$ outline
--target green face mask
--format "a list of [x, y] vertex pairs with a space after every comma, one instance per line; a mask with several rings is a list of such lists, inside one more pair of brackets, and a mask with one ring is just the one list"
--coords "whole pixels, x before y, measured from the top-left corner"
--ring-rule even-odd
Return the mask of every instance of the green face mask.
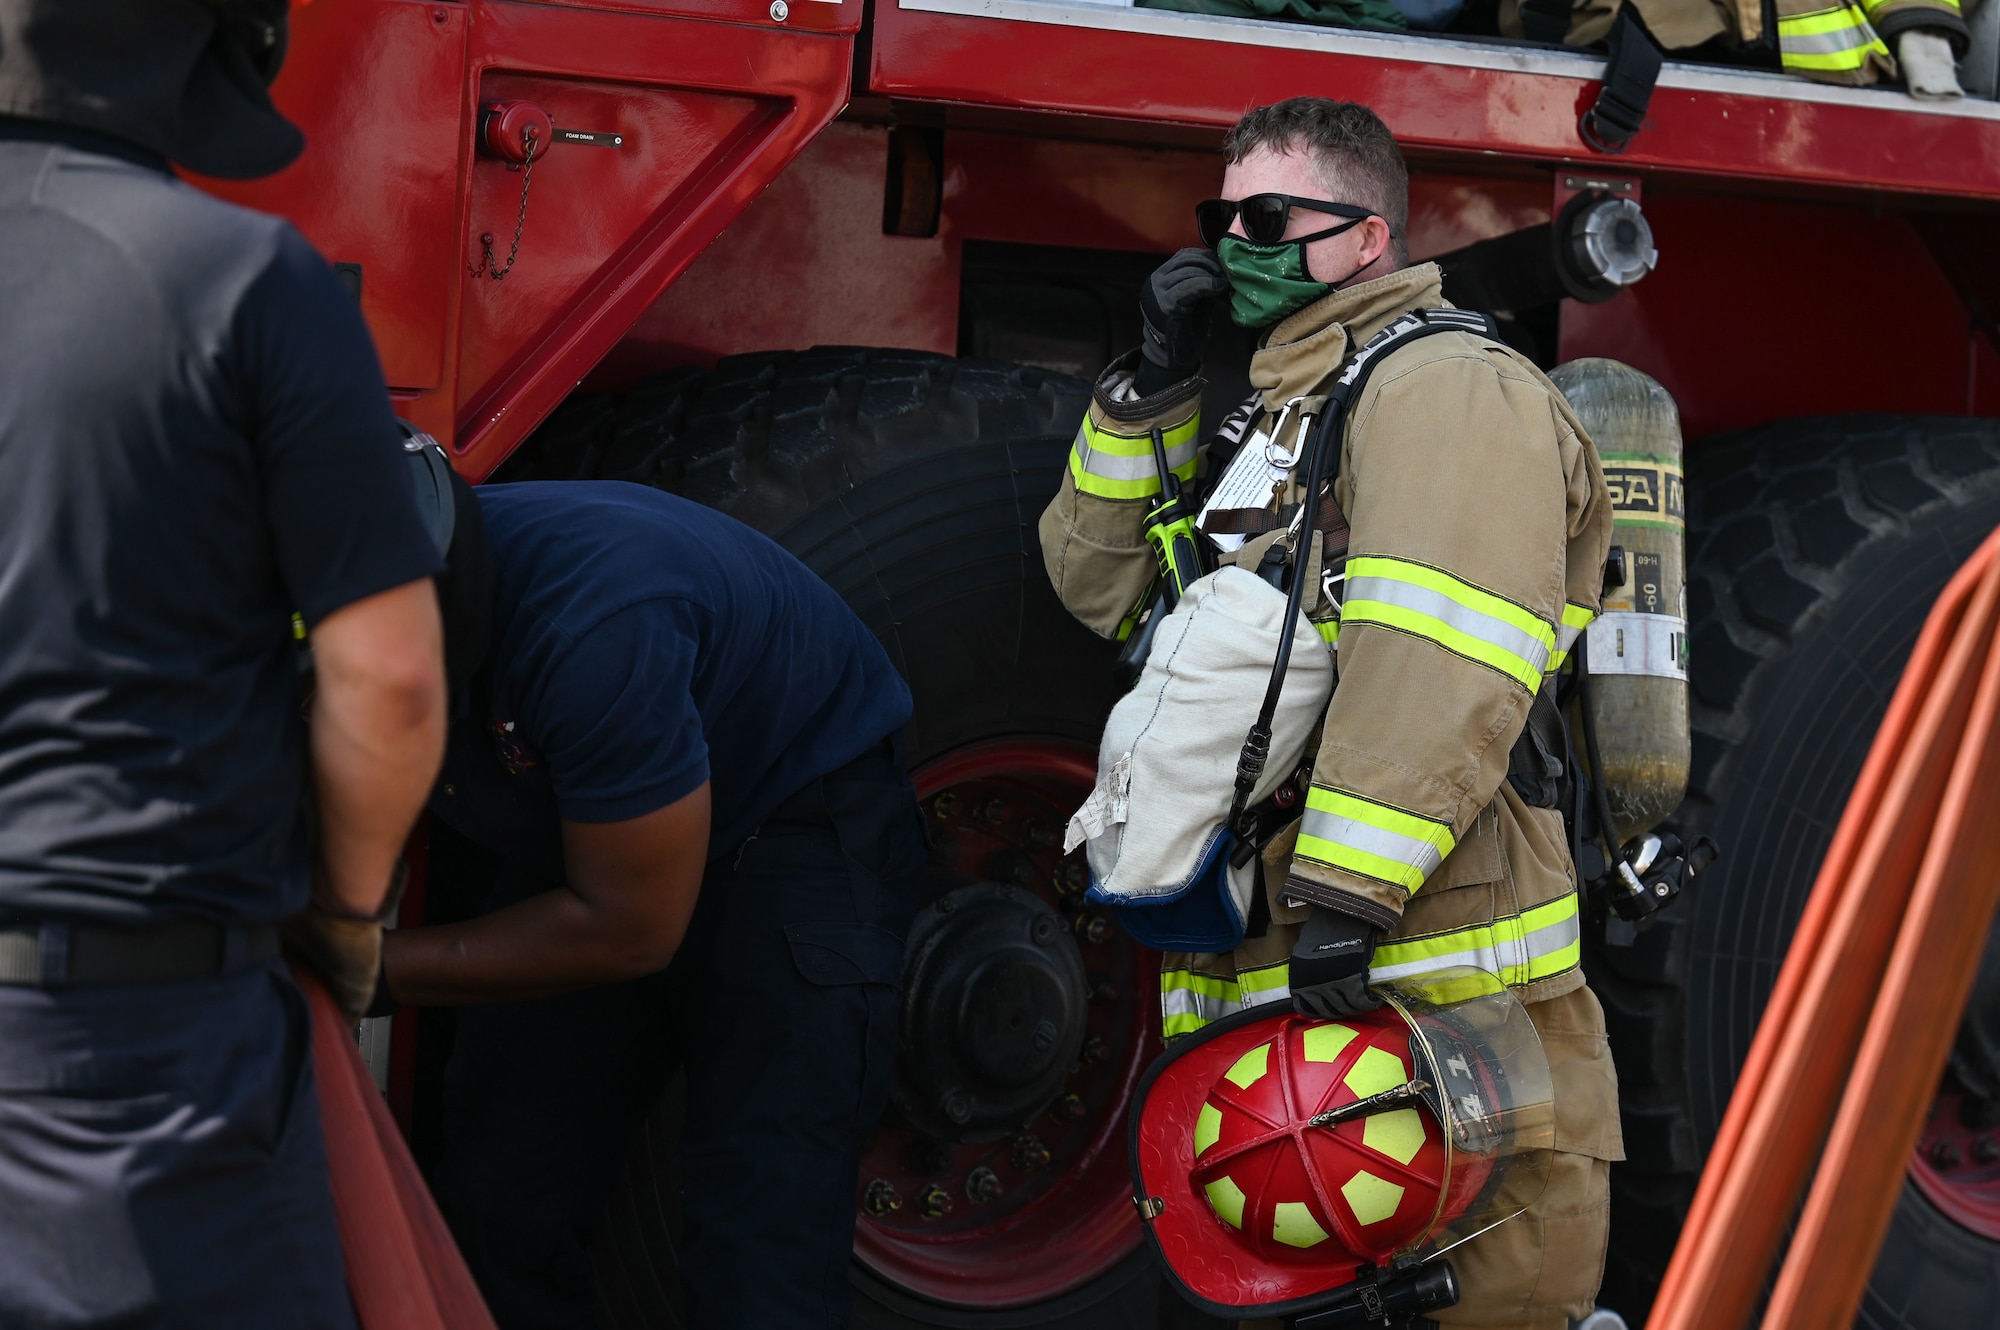
[[1232, 286], [1230, 313], [1233, 322], [1250, 329], [1272, 325], [1328, 294], [1334, 286], [1309, 277], [1303, 241], [1287, 241], [1272, 245], [1258, 244], [1232, 234], [1222, 236], [1215, 249]]

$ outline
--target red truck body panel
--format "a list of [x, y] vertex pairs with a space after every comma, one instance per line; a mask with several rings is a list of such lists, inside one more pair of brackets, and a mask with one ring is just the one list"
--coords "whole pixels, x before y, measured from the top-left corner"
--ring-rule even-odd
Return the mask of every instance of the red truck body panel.
[[[413, 4], [412, 0], [302, 0], [294, 6], [293, 54], [274, 91], [280, 106], [308, 131], [307, 153], [284, 173], [249, 184], [211, 183], [219, 195], [290, 216], [333, 262], [360, 264], [362, 301], [402, 414], [450, 445], [468, 475], [483, 477], [562, 399], [701, 251], [845, 103], [859, 5], [797, 0], [787, 24], [772, 23], [767, 4], [733, 0], [703, 6], [625, 3], [586, 8], [498, 2]], [[620, 132], [626, 144], [615, 149], [557, 143], [536, 163], [518, 265], [504, 282], [473, 275], [489, 232], [504, 263], [520, 206], [523, 172], [473, 152], [479, 106], [515, 96], [547, 108], [559, 128]]]
[[1298, 94], [1366, 102], [1410, 148], [1621, 171], [1653, 170], [1711, 178], [2000, 198], [2000, 102], [1925, 104], [1895, 90], [1832, 88], [1774, 74], [1675, 63], [1663, 72], [1642, 133], [1615, 160], [1589, 151], [1577, 135], [1577, 119], [1597, 96], [1604, 61], [1589, 54], [1416, 35], [1382, 34], [1116, 7], [1081, 0], [877, 0], [870, 50], [869, 89], [890, 96], [1151, 122], [1226, 127], [1252, 106]]

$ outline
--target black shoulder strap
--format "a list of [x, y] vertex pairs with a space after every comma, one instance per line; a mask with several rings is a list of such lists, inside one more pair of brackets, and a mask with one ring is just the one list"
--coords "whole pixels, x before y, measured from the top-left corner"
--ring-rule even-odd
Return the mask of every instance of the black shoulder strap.
[[[1321, 437], [1338, 443], [1345, 421], [1345, 415], [1376, 366], [1391, 353], [1420, 338], [1439, 333], [1454, 332], [1470, 334], [1504, 344], [1496, 322], [1490, 315], [1469, 310], [1439, 308], [1418, 310], [1401, 315], [1362, 346], [1341, 371], [1329, 393], [1320, 424]], [[1337, 469], [1337, 454], [1333, 460]]]
[[1641, 128], [1664, 61], [1663, 53], [1649, 34], [1629, 2], [1621, 8], [1608, 39], [1608, 57], [1600, 93], [1592, 106], [1580, 117], [1579, 136], [1596, 152], [1616, 155], [1624, 151]]
[[[1303, 552], [1311, 549], [1318, 532], [1319, 495], [1336, 473], [1348, 411], [1377, 365], [1398, 349], [1423, 337], [1444, 333], [1466, 333], [1499, 341], [1497, 325], [1487, 314], [1457, 309], [1426, 309], [1404, 313], [1372, 337], [1346, 362], [1327, 395], [1306, 460], [1308, 480], [1304, 490], [1304, 508], [1283, 624], [1294, 626], [1302, 610], [1308, 560]], [[1245, 840], [1249, 829], [1243, 821], [1249, 798], [1268, 761], [1272, 724], [1288, 667], [1295, 633], [1281, 630], [1272, 673], [1260, 711], [1240, 753], [1228, 826]]]

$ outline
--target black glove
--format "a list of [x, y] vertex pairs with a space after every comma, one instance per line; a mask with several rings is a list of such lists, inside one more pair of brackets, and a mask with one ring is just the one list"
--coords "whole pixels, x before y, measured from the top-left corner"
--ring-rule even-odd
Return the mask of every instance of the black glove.
[[1198, 372], [1215, 302], [1230, 292], [1229, 282], [1217, 257], [1207, 248], [1191, 247], [1177, 252], [1152, 274], [1141, 289], [1140, 302], [1144, 328], [1141, 363], [1134, 386], [1140, 396], [1148, 396]]
[[1383, 1001], [1368, 988], [1368, 969], [1382, 930], [1360, 918], [1315, 906], [1304, 925], [1289, 962], [1289, 983], [1295, 1010], [1302, 1015], [1330, 1019], [1356, 1016], [1381, 1006]]

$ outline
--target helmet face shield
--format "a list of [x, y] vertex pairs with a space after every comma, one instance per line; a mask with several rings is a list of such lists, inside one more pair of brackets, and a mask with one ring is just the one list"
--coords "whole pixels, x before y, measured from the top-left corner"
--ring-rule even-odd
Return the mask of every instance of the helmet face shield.
[[1431, 979], [1419, 989], [1389, 993], [1387, 1006], [1363, 1017], [1332, 1021], [1253, 1009], [1212, 1025], [1172, 1047], [1146, 1075], [1131, 1126], [1134, 1180], [1151, 1239], [1182, 1293], [1215, 1316], [1291, 1316], [1312, 1310], [1367, 1272], [1432, 1256], [1525, 1209], [1545, 1186], [1553, 1135], [1552, 1099], [1545, 1056], [1521, 1003], [1492, 976], [1453, 971], [1457, 992]]
[[1548, 1179], [1554, 1140], [1553, 1088], [1545, 1051], [1525, 1007], [1498, 978], [1486, 972], [1463, 967], [1385, 986], [1383, 995], [1409, 1026], [1429, 1088], [1423, 1096], [1433, 1119], [1445, 1123], [1444, 1137], [1452, 1155], [1448, 1186], [1435, 1223], [1406, 1254], [1437, 1255], [1524, 1211], [1540, 1198]]

